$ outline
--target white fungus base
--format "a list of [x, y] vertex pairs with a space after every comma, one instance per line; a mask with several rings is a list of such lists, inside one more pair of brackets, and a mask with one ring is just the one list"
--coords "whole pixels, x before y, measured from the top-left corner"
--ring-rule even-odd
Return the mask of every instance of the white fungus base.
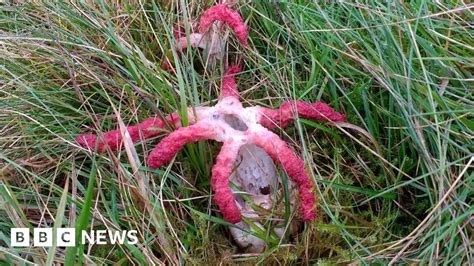
[[[230, 182], [239, 187], [239, 191], [234, 190], [234, 194], [239, 208], [241, 210], [242, 216], [250, 220], [249, 224], [244, 221], [237, 223], [238, 228], [231, 227], [230, 231], [237, 244], [247, 252], [256, 253], [260, 253], [264, 251], [266, 247], [266, 242], [262, 239], [252, 235], [240, 229], [241, 228], [251, 232], [257, 232], [253, 227], [257, 227], [262, 231], [267, 231], [259, 221], [265, 218], [259, 216], [258, 212], [245, 202], [239, 194], [244, 193], [253, 201], [253, 204], [261, 207], [267, 210], [271, 210], [274, 206], [273, 201], [275, 198], [275, 194], [279, 186], [279, 180], [274, 162], [264, 150], [252, 144], [247, 144], [242, 147], [239, 152], [239, 156], [234, 173], [230, 176]], [[275, 228], [274, 232], [281, 238], [285, 232], [285, 228]], [[293, 207], [294, 197], [291, 197], [292, 205]]]

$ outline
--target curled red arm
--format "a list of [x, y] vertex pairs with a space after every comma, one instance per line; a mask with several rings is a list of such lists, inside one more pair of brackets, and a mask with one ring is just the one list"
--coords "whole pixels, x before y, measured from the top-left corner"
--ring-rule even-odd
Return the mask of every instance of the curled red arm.
[[212, 174], [211, 185], [215, 194], [214, 199], [222, 213], [224, 219], [231, 223], [238, 223], [241, 219], [241, 215], [236, 203], [231, 189], [229, 185], [229, 178], [231, 174], [241, 146], [240, 144], [233, 141], [228, 141], [223, 144], [220, 152], [216, 158], [216, 162], [212, 169]]
[[298, 187], [300, 200], [300, 207], [303, 218], [306, 221], [314, 220], [316, 217], [315, 195], [313, 191], [313, 185], [308, 175], [306, 174], [303, 160], [296, 155], [287, 145], [285, 142], [272, 132], [262, 127], [262, 131], [251, 135], [254, 144], [260, 147], [266, 151], [274, 161], [280, 163], [283, 169], [291, 179]]
[[208, 30], [211, 25], [216, 21], [222, 21], [229, 25], [229, 27], [233, 29], [237, 37], [245, 48], [247, 45], [247, 39], [248, 29], [239, 13], [236, 10], [229, 8], [227, 4], [222, 4], [211, 7], [204, 12], [200, 19], [199, 28], [199, 32], [203, 33]]
[[336, 111], [326, 104], [321, 102], [309, 103], [299, 100], [290, 100], [292, 101], [287, 101], [282, 104], [279, 109], [272, 109], [261, 107], [259, 108], [261, 115], [259, 123], [267, 128], [272, 129], [279, 127], [284, 128], [298, 116], [303, 118], [321, 121], [326, 121], [341, 122], [346, 120], [344, 115]]
[[213, 126], [206, 125], [202, 125], [199, 123], [186, 127], [182, 127], [171, 133], [162, 140], [152, 151], [147, 159], [148, 165], [152, 168], [156, 169], [169, 162], [185, 144], [203, 140], [214, 139], [216, 138], [216, 133]]
[[[91, 134], [87, 134], [79, 135], [76, 139], [77, 141], [82, 147], [94, 150], [97, 144], [97, 152], [103, 152], [107, 146], [113, 151], [118, 150], [122, 144], [122, 135], [120, 130], [113, 130], [103, 134], [103, 139], [99, 138], [95, 135]], [[134, 143], [141, 139], [145, 139], [153, 137], [163, 133], [163, 129], [169, 129], [166, 123], [159, 117], [152, 117], [136, 125], [127, 127], [127, 130], [131, 138]], [[176, 112], [165, 117], [166, 121], [171, 125], [176, 126], [180, 123], [180, 119]]]

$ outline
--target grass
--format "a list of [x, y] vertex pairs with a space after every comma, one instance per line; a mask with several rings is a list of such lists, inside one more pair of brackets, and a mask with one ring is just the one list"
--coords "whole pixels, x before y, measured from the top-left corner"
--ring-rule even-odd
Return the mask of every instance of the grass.
[[[74, 140], [79, 133], [104, 132], [122, 124], [133, 124], [153, 115], [163, 115], [189, 106], [212, 105], [216, 99], [224, 62], [203, 70], [204, 61], [201, 54], [191, 50], [179, 61], [177, 76], [162, 71], [160, 65], [173, 40], [170, 27], [188, 18], [198, 18], [213, 1], [161, 1], [153, 4], [146, 1], [70, 3], [49, 2], [9, 4], [4, 1], [0, 6], [0, 259], [5, 264], [42, 264], [46, 262], [139, 264], [152, 263], [237, 263], [332, 264], [336, 263], [379, 264], [391, 263], [461, 265], [474, 264], [473, 239], [473, 133], [474, 89], [473, 5], [466, 1], [413, 1], [407, 3], [308, 1], [248, 1], [237, 6], [250, 27], [249, 48], [243, 50], [229, 34], [229, 62], [243, 58], [245, 72], [238, 78], [245, 105], [278, 106], [283, 100], [291, 98], [326, 102], [348, 115], [349, 124], [333, 126], [300, 119], [284, 131], [277, 131], [304, 157], [311, 175], [318, 186], [320, 216], [315, 223], [306, 223], [303, 230], [284, 241], [269, 241], [269, 248], [262, 254], [240, 254], [228, 232], [228, 225], [212, 203], [209, 179], [218, 144], [207, 142], [187, 146], [166, 169], [152, 170], [145, 166], [145, 158], [159, 138], [127, 147], [126, 151], [94, 155], [79, 148]], [[140, 242], [135, 245], [79, 246], [75, 248], [10, 248], [10, 228], [15, 227], [54, 227], [137, 230]]]

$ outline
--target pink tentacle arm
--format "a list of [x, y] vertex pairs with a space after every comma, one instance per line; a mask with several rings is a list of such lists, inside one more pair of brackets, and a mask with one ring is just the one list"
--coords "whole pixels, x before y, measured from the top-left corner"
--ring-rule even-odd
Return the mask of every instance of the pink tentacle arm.
[[206, 32], [212, 24], [216, 21], [221, 21], [227, 24], [235, 33], [237, 37], [244, 47], [247, 47], [248, 43], [247, 41], [248, 29], [239, 13], [236, 10], [229, 8], [227, 4], [222, 4], [211, 7], [204, 12], [200, 19], [199, 27], [199, 31], [202, 33]]
[[270, 130], [279, 127], [284, 128], [298, 116], [306, 119], [310, 119], [320, 121], [326, 121], [341, 122], [346, 120], [344, 114], [337, 112], [328, 105], [320, 102], [309, 103], [299, 100], [290, 100], [292, 101], [287, 101], [282, 104], [279, 109], [272, 109], [261, 107], [258, 108], [261, 114], [259, 123]]
[[316, 203], [315, 195], [313, 191], [313, 185], [309, 177], [306, 173], [304, 165], [304, 161], [295, 154], [279, 136], [268, 130], [262, 127], [259, 131], [254, 134], [250, 134], [253, 143], [266, 151], [274, 161], [280, 163], [283, 169], [291, 179], [298, 187], [300, 200], [300, 207], [303, 218], [306, 221], [310, 221], [316, 218]]
[[217, 157], [215, 165], [213, 166], [211, 184], [213, 190], [215, 194], [214, 199], [222, 213], [224, 219], [232, 224], [241, 221], [241, 214], [229, 185], [229, 177], [231, 176], [236, 159], [237, 159], [239, 150], [242, 144], [231, 140], [224, 142], [220, 152]]
[[224, 73], [221, 85], [221, 95], [222, 97], [226, 97], [231, 96], [236, 98], [239, 99], [240, 97], [238, 90], [237, 85], [235, 78], [235, 75], [241, 71], [241, 67], [240, 65], [236, 65], [228, 68], [226, 72]]
[[[146, 120], [136, 125], [127, 127], [127, 130], [131, 138], [134, 143], [142, 139], [147, 139], [162, 134], [164, 131], [169, 129], [168, 124], [175, 126], [179, 126], [180, 122], [180, 118], [175, 112], [165, 117], [167, 123], [157, 116]], [[93, 150], [97, 147], [97, 152], [103, 152], [107, 146], [113, 151], [120, 149], [122, 142], [122, 135], [119, 129], [107, 132], [103, 134], [102, 139], [93, 134], [87, 134], [79, 135], [76, 139], [80, 146]]]
[[148, 158], [147, 162], [150, 167], [154, 169], [158, 168], [171, 161], [174, 156], [182, 149], [184, 145], [194, 142], [211, 139], [216, 140], [217, 138], [217, 133], [215, 128], [206, 124], [197, 123], [186, 127], [179, 128], [161, 140], [161, 142], [153, 149]]

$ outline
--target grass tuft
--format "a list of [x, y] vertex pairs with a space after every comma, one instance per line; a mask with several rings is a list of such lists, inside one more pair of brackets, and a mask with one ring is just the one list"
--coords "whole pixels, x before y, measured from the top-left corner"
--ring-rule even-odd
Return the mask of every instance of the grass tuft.
[[[191, 50], [179, 60], [175, 55], [176, 75], [162, 71], [161, 64], [173, 42], [171, 28], [178, 23], [199, 17], [212, 1], [160, 1], [156, 3], [109, 1], [17, 3], [4, 0], [0, 5], [0, 260], [9, 264], [80, 263], [216, 263], [270, 263], [274, 262], [331, 265], [337, 263], [385, 264], [389, 263], [474, 265], [472, 224], [474, 175], [473, 166], [474, 107], [473, 6], [469, 1], [413, 1], [405, 3], [383, 3], [379, 1], [299, 1], [241, 1], [237, 6], [250, 27], [249, 48], [243, 49], [229, 36], [229, 62], [243, 58], [245, 72], [238, 77], [245, 105], [277, 106], [287, 98], [326, 102], [347, 115], [350, 123], [333, 126], [299, 119], [289, 130], [279, 132], [304, 158], [318, 188], [320, 214], [316, 223], [307, 223], [303, 230], [282, 241], [269, 240], [269, 248], [262, 254], [242, 254], [232, 241], [225, 222], [212, 204], [209, 177], [218, 146], [209, 142], [190, 145], [166, 168], [152, 170], [144, 166], [145, 158], [159, 138], [134, 145], [126, 143], [126, 150], [111, 154], [93, 155], [78, 147], [74, 140], [78, 134], [88, 132], [99, 134], [123, 125], [134, 124], [154, 115], [164, 115], [177, 110], [183, 113], [185, 106], [211, 105], [216, 98], [224, 61], [203, 70], [206, 62], [202, 54]], [[138, 230], [139, 243], [135, 245], [86, 245], [75, 248], [10, 248], [10, 227], [57, 227], [61, 226], [91, 229]]]

